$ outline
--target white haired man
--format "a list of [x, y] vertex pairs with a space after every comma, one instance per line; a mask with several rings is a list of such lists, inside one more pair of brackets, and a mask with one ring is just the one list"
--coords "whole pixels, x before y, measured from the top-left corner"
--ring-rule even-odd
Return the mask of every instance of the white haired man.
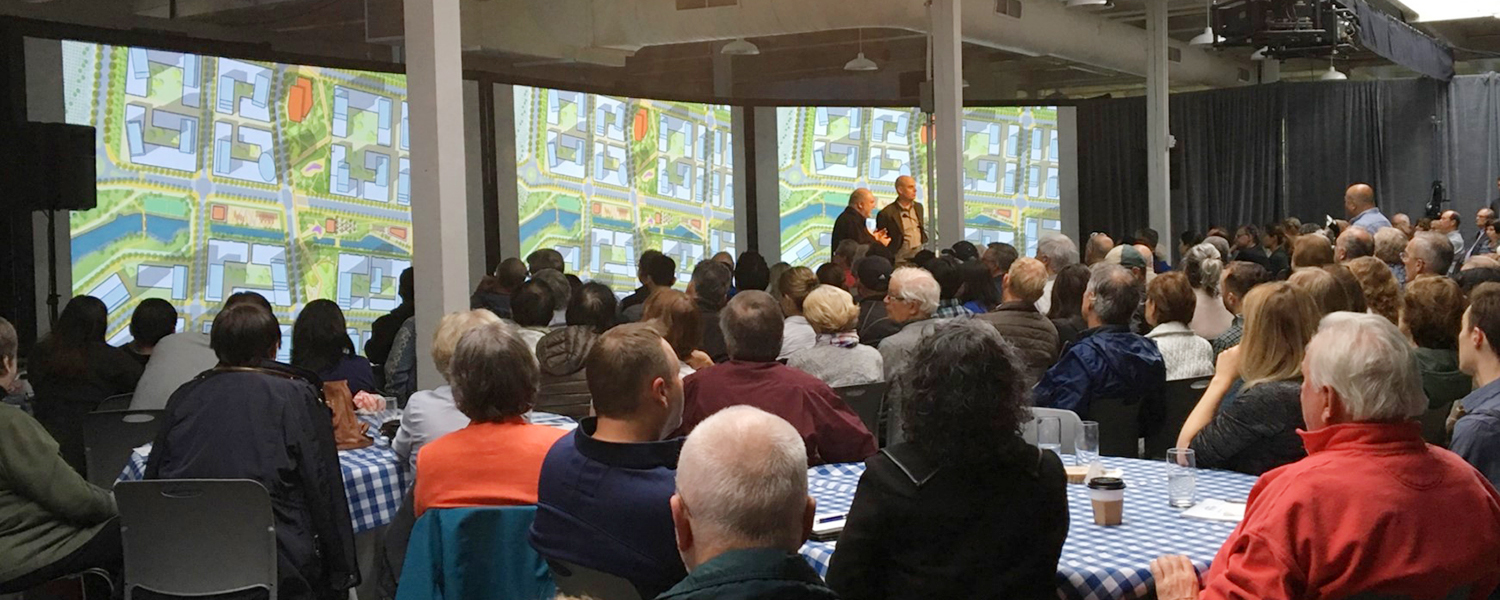
[[1424, 276], [1446, 276], [1452, 264], [1454, 257], [1453, 249], [1446, 236], [1436, 232], [1418, 232], [1407, 245], [1402, 257], [1406, 270], [1408, 282]]
[[899, 408], [901, 394], [896, 376], [909, 361], [921, 340], [929, 334], [938, 320], [932, 318], [940, 302], [941, 288], [929, 270], [913, 267], [903, 267], [894, 270], [889, 283], [885, 303], [888, 318], [901, 326], [901, 330], [881, 341], [879, 347], [882, 357], [885, 380], [893, 383], [888, 397], [891, 405], [887, 438], [889, 444], [898, 443], [904, 439]]
[[1427, 409], [1418, 360], [1410, 341], [1388, 319], [1372, 314], [1335, 313], [1325, 317], [1302, 362], [1301, 407], [1307, 430], [1300, 432], [1309, 457], [1264, 474], [1250, 492], [1245, 518], [1221, 548], [1200, 588], [1196, 572], [1186, 556], [1163, 557], [1152, 563], [1158, 597], [1164, 600], [1195, 598], [1485, 598], [1500, 582], [1500, 494], [1456, 454], [1424, 443], [1417, 418]]
[[1038, 311], [1045, 316], [1049, 312], [1053, 286], [1058, 273], [1066, 267], [1079, 262], [1079, 253], [1077, 245], [1067, 236], [1059, 234], [1044, 236], [1038, 243], [1035, 257], [1047, 267], [1047, 279], [1041, 296], [1035, 304]]
[[811, 533], [816, 502], [808, 495], [806, 450], [796, 429], [778, 417], [747, 405], [727, 408], [704, 420], [685, 440], [678, 463], [676, 493], [669, 499], [679, 552], [689, 575], [657, 600], [731, 599], [833, 600], [837, 597], [797, 551]]

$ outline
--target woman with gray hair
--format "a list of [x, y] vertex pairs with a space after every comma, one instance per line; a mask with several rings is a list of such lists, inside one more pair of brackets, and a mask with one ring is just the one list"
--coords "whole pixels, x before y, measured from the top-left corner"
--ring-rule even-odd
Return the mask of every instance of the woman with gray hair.
[[[918, 346], [912, 360], [900, 373], [906, 439], [869, 459], [827, 573], [827, 583], [845, 599], [964, 598], [979, 595], [1000, 598], [1042, 598], [1056, 596], [1056, 568], [1069, 525], [1065, 471], [1057, 454], [1043, 451], [1021, 439], [1021, 426], [1031, 418], [1025, 389], [1024, 362], [991, 325], [974, 319], [941, 322]], [[952, 523], [934, 522], [933, 515], [963, 515]]]
[[882, 356], [876, 348], [862, 344], [855, 328], [860, 310], [848, 292], [830, 285], [820, 285], [805, 298], [803, 314], [817, 336], [814, 346], [791, 355], [788, 360], [788, 366], [799, 369], [818, 378], [834, 388], [879, 382], [884, 380]]
[[1193, 318], [1189, 325], [1193, 332], [1204, 339], [1213, 340], [1225, 332], [1233, 322], [1234, 316], [1224, 305], [1219, 292], [1224, 265], [1223, 256], [1215, 245], [1205, 242], [1190, 249], [1184, 259], [1184, 271], [1195, 293], [1196, 301]]
[[400, 426], [392, 443], [392, 449], [415, 472], [417, 452], [427, 443], [470, 424], [469, 417], [460, 411], [455, 403], [452, 389], [448, 384], [450, 362], [459, 338], [470, 330], [480, 326], [498, 324], [503, 321], [491, 311], [484, 308], [467, 311], [450, 313], [441, 320], [431, 346], [431, 355], [438, 372], [444, 379], [444, 384], [413, 393], [402, 412]]

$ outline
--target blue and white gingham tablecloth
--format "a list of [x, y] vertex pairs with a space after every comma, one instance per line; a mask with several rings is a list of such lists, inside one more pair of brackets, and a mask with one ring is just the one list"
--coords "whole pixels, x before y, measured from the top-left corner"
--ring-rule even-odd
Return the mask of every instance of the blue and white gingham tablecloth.
[[[1103, 457], [1105, 467], [1123, 469], [1127, 488], [1122, 526], [1104, 527], [1095, 525], [1086, 487], [1068, 484], [1070, 526], [1058, 568], [1058, 597], [1063, 599], [1109, 600], [1145, 597], [1151, 589], [1150, 560], [1166, 554], [1181, 554], [1189, 556], [1202, 574], [1236, 524], [1181, 518], [1180, 511], [1167, 505], [1165, 462]], [[822, 465], [809, 470], [809, 492], [817, 501], [818, 513], [847, 513], [865, 466], [859, 463]], [[1199, 469], [1196, 498], [1244, 501], [1257, 478], [1232, 472]], [[808, 541], [800, 551], [820, 574], [824, 575], [837, 544]]]

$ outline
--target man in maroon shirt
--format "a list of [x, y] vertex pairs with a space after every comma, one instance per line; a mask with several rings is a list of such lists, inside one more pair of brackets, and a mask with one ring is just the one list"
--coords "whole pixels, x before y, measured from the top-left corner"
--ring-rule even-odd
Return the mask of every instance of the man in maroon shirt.
[[776, 362], [782, 343], [783, 317], [778, 304], [768, 293], [746, 289], [736, 295], [722, 311], [720, 322], [731, 360], [699, 371], [684, 380], [685, 402], [682, 425], [674, 435], [685, 436], [700, 422], [723, 408], [744, 404], [764, 410], [789, 422], [804, 439], [810, 466], [843, 462], [861, 462], [878, 451], [875, 440], [856, 415], [828, 385], [813, 376]]

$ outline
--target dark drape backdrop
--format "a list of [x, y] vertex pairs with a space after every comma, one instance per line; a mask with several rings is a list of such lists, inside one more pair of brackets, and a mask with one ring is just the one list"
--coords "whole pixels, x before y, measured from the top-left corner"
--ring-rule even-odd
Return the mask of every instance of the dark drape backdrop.
[[1465, 215], [1465, 227], [1480, 206], [1500, 202], [1500, 193], [1496, 187], [1496, 180], [1500, 175], [1500, 74], [1491, 73], [1484, 75], [1455, 77], [1447, 91], [1446, 123], [1455, 125], [1447, 128], [1447, 165], [1445, 171], [1451, 197], [1454, 201], [1455, 209]]
[[[1079, 106], [1077, 112], [1080, 195], [1080, 207], [1089, 207], [1079, 211], [1080, 236], [1093, 231], [1126, 232], [1145, 225], [1148, 202], [1145, 129], [1146, 113], [1144, 98], [1128, 98], [1119, 100], [1091, 103]], [[1087, 192], [1081, 187], [1084, 181], [1093, 182]], [[1091, 160], [1082, 160], [1087, 153]]]
[[[1282, 113], [1282, 95], [1275, 87], [1257, 87], [1243, 90], [1229, 89], [1174, 96], [1169, 105], [1170, 130], [1177, 141], [1170, 158], [1173, 172], [1172, 214], [1174, 230], [1204, 230], [1211, 224], [1242, 223], [1266, 223], [1282, 214], [1281, 169], [1282, 134], [1278, 122]], [[1205, 202], [1192, 199], [1211, 199]]]
[[1285, 118], [1285, 197], [1289, 216], [1321, 222], [1326, 214], [1340, 219], [1345, 217], [1342, 200], [1345, 189], [1354, 182], [1366, 182], [1376, 187], [1377, 204], [1382, 200], [1383, 189], [1375, 184], [1383, 163], [1380, 119], [1379, 82], [1327, 82], [1285, 84], [1278, 87], [1287, 98]]

